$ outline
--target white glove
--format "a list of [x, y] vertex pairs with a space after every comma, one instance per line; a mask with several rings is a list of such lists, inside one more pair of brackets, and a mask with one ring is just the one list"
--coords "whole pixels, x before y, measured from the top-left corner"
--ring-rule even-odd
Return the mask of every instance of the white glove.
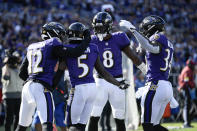
[[136, 27], [130, 22], [126, 20], [120, 20], [119, 25], [120, 27], [124, 27], [131, 31], [132, 32], [136, 30]]

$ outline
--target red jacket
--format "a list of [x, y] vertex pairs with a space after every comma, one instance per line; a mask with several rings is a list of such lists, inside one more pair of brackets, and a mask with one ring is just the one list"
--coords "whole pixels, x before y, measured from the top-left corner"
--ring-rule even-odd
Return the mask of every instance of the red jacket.
[[184, 67], [180, 75], [179, 76], [179, 86], [181, 89], [186, 87], [186, 85], [190, 87], [190, 88], [194, 88], [195, 87], [194, 78], [194, 71], [193, 71], [187, 66], [185, 67]]

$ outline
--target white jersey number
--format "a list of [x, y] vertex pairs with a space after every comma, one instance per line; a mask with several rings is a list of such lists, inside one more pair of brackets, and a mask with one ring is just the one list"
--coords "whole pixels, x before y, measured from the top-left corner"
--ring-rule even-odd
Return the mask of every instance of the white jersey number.
[[43, 72], [43, 68], [41, 67], [39, 67], [40, 62], [41, 64], [42, 58], [42, 54], [41, 50], [29, 50], [27, 53], [27, 58], [29, 62], [28, 68], [28, 72], [29, 74]]
[[79, 57], [78, 58], [78, 67], [83, 69], [83, 73], [77, 77], [80, 78], [87, 76], [87, 75], [89, 72], [89, 68], [87, 64], [81, 62], [81, 60], [86, 60], [87, 58], [87, 54], [84, 54]]
[[[171, 70], [171, 66], [173, 58], [173, 54], [172, 53], [171, 60], [170, 57], [170, 49], [165, 49], [166, 53], [167, 51], [167, 56], [168, 57], [164, 58], [165, 63], [165, 67], [164, 68], [160, 68], [161, 71], [166, 71], [169, 67], [169, 72]], [[173, 49], [173, 48], [172, 44], [168, 41], [168, 46]], [[169, 58], [170, 60], [169, 62]]]
[[113, 54], [111, 51], [108, 50], [103, 52], [103, 56], [104, 60], [103, 59], [103, 64], [106, 68], [110, 68], [114, 65]]

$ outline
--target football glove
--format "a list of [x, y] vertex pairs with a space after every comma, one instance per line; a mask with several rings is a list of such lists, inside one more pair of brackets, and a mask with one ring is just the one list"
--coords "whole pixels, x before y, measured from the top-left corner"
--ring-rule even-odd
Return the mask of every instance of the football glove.
[[119, 88], [123, 90], [128, 88], [129, 86], [129, 84], [124, 80], [123, 80], [118, 83], [120, 83]]
[[132, 32], [134, 32], [136, 29], [136, 27], [130, 22], [126, 20], [120, 20], [119, 25], [121, 27], [123, 27], [131, 31]]

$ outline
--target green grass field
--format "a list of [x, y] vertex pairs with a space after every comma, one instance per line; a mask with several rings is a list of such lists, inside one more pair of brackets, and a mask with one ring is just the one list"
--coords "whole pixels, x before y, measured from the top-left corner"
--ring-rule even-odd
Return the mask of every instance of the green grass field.
[[[184, 123], [163, 123], [162, 125], [166, 127], [171, 131], [197, 131], [197, 122], [193, 122], [191, 125], [195, 127], [193, 128], [182, 128], [182, 124]], [[136, 131], [143, 131], [142, 128], [143, 127], [138, 127], [140, 128]], [[133, 130], [128, 130], [131, 131]]]
[[[182, 123], [167, 123], [161, 124], [166, 127], [171, 131], [197, 131], [197, 122], [193, 122], [191, 125], [195, 127], [193, 128], [182, 128]], [[139, 126], [139, 129], [135, 131], [143, 131], [141, 126], [140, 128]], [[0, 127], [0, 131], [4, 131], [4, 127]], [[131, 131], [133, 130], [129, 130], [127, 131]], [[31, 130], [26, 130], [29, 131]], [[58, 131], [60, 131], [59, 129]]]

